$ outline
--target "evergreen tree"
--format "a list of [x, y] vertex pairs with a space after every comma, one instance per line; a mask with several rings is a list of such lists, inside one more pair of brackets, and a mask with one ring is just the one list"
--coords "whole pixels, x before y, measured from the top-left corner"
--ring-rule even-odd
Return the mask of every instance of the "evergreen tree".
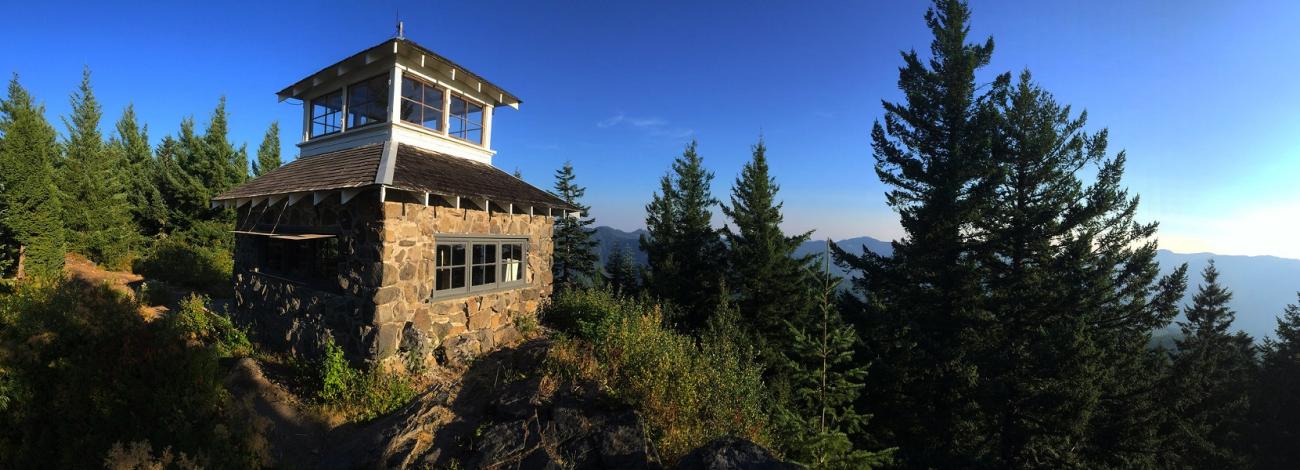
[[72, 250], [80, 253], [98, 263], [117, 267], [128, 258], [137, 234], [131, 215], [126, 168], [121, 155], [106, 146], [99, 128], [102, 112], [90, 84], [90, 73], [88, 69], [83, 72], [83, 79], [79, 89], [71, 98], [72, 116], [64, 121], [68, 128], [60, 174], [64, 220]]
[[[984, 309], [994, 316], [980, 328], [984, 350], [978, 351], [980, 427], [990, 438], [975, 452], [979, 459], [1014, 468], [1043, 464], [1058, 467], [1079, 466], [1088, 459], [1077, 443], [1088, 441], [1090, 417], [1097, 415], [1105, 392], [1141, 381], [1129, 374], [1154, 375], [1140, 370], [1118, 370], [1112, 365], [1144, 360], [1149, 330], [1168, 324], [1174, 312], [1173, 304], [1153, 305], [1146, 294], [1117, 297], [1116, 293], [1150, 291], [1154, 282], [1154, 224], [1138, 225], [1130, 218], [1138, 203], [1120, 187], [1125, 155], [1107, 156], [1106, 130], [1091, 135], [1084, 133], [1086, 113], [1072, 119], [1069, 107], [1058, 105], [1050, 94], [1035, 85], [1026, 70], [1015, 87], [996, 99], [1000, 122], [998, 139], [993, 144], [994, 165], [986, 176], [993, 195], [971, 232], [980, 235], [977, 256], [986, 281]], [[1099, 174], [1094, 185], [1086, 186], [1080, 171], [1095, 166]], [[1161, 298], [1182, 295], [1181, 281]], [[1152, 398], [1128, 395], [1130, 403]], [[1099, 386], [1114, 378], [1123, 379], [1109, 387]], [[1120, 276], [1138, 267], [1139, 276]], [[1109, 309], [1117, 309], [1124, 314], [1118, 318]]]
[[116, 126], [117, 135], [109, 141], [109, 149], [119, 155], [115, 158], [126, 167], [127, 197], [131, 213], [139, 233], [146, 235], [157, 235], [167, 226], [167, 208], [158, 187], [159, 170], [148, 142], [147, 126], [140, 126], [137, 122], [133, 107], [128, 104]]
[[1167, 379], [1168, 403], [1172, 415], [1168, 424], [1168, 451], [1163, 453], [1166, 468], [1244, 468], [1249, 464], [1247, 435], [1250, 385], [1256, 373], [1253, 339], [1243, 332], [1229, 332], [1236, 315], [1228, 306], [1232, 293], [1218, 283], [1218, 271], [1212, 261], [1203, 271], [1203, 282], [1193, 299], [1193, 304], [1185, 310], [1186, 321], [1178, 322], [1184, 338], [1176, 341], [1177, 350], [1173, 355], [1173, 364]]
[[597, 244], [593, 237], [595, 230], [587, 228], [596, 222], [589, 215], [590, 207], [580, 204], [586, 189], [575, 184], [573, 165], [567, 161], [562, 168], [556, 171], [555, 195], [580, 211], [574, 216], [563, 216], [556, 220], [553, 237], [554, 247], [552, 262], [553, 281], [556, 288], [561, 289], [592, 281], [596, 273], [596, 264], [598, 257], [594, 250]]
[[604, 266], [604, 272], [611, 288], [616, 293], [629, 296], [634, 295], [639, 291], [640, 287], [639, 271], [636, 261], [626, 247], [620, 244], [614, 248]]
[[32, 96], [20, 84], [16, 73], [9, 83], [7, 97], [0, 101], [0, 275], [21, 277], [54, 278], [62, 275], [65, 248], [62, 212], [57, 195], [55, 164], [58, 158], [56, 131], [44, 117], [44, 107], [36, 104]]
[[711, 226], [711, 208], [719, 202], [712, 196], [710, 185], [714, 175], [703, 167], [702, 159], [696, 151], [697, 144], [693, 140], [672, 164], [672, 172], [661, 179], [661, 193], [655, 193], [647, 207], [647, 234], [640, 237], [641, 249], [647, 253], [649, 265], [643, 280], [652, 293], [679, 308], [683, 327], [691, 331], [701, 329], [719, 304], [719, 290], [725, 266], [725, 250], [718, 232]]
[[828, 259], [825, 270], [819, 281], [807, 282], [805, 286], [820, 283], [809, 298], [816, 298], [817, 309], [798, 317], [797, 321], [783, 320], [787, 332], [792, 338], [790, 348], [782, 352], [793, 388], [792, 400], [778, 410], [776, 423], [787, 438], [787, 456], [812, 468], [836, 468], [853, 469], [877, 467], [890, 464], [893, 450], [875, 452], [857, 449], [850, 436], [862, 431], [870, 417], [857, 412], [854, 406], [865, 384], [868, 366], [854, 360], [854, 347], [857, 337], [853, 327], [845, 323], [832, 302], [838, 280], [830, 275]]
[[[880, 385], [866, 390], [865, 407], [875, 412], [872, 436], [900, 448], [907, 466], [943, 468], [1054, 466], [1150, 466], [1158, 449], [1153, 372], [1161, 358], [1146, 348], [1152, 330], [1169, 324], [1185, 286], [1185, 267], [1162, 279], [1154, 257], [1156, 224], [1134, 222], [1138, 202], [1122, 185], [1125, 153], [1108, 158], [1106, 132], [1084, 134], [1085, 117], [1073, 118], [1025, 75], [1013, 90], [1009, 75], [998, 75], [989, 86], [976, 86], [974, 73], [990, 59], [993, 43], [965, 44], [969, 12], [962, 1], [939, 0], [926, 17], [934, 36], [928, 68], [913, 51], [904, 54], [899, 83], [907, 102], [885, 104], [885, 118], [872, 129], [877, 175], [890, 189], [886, 199], [899, 214], [906, 236], [894, 243], [891, 258], [867, 252], [858, 257], [833, 247], [838, 259], [855, 273], [855, 294], [842, 300], [847, 317], [862, 329], [865, 354]], [[1085, 187], [1083, 171], [1097, 170]]]
[[202, 220], [209, 220], [212, 216], [208, 202], [213, 195], [202, 177], [203, 169], [203, 147], [201, 139], [194, 131], [194, 122], [192, 118], [186, 118], [181, 121], [179, 133], [176, 137], [166, 136], [155, 151], [159, 167], [159, 187], [169, 210], [169, 218], [178, 229], [185, 229]]
[[723, 229], [732, 266], [729, 283], [733, 288], [744, 326], [757, 333], [757, 348], [770, 366], [780, 366], [782, 353], [789, 345], [789, 336], [784, 332], [783, 323], [808, 305], [805, 274], [812, 256], [796, 257], [794, 252], [811, 236], [811, 232], [787, 237], [780, 228], [783, 218], [781, 211], [782, 204], [775, 199], [779, 187], [769, 173], [764, 142], [760, 139], [752, 148], [752, 160], [745, 165], [732, 190], [730, 206], [724, 205], [720, 208], [735, 226]]
[[1286, 306], [1282, 317], [1277, 320], [1276, 339], [1266, 338], [1262, 347], [1262, 366], [1258, 375], [1258, 388], [1251, 405], [1254, 428], [1253, 436], [1250, 440], [1257, 443], [1257, 467], [1268, 469], [1292, 469], [1300, 467], [1300, 447], [1295, 446], [1300, 440], [1300, 294], [1297, 294], [1298, 303]]
[[280, 145], [278, 120], [271, 123], [257, 151], [257, 159], [252, 165], [253, 176], [260, 176], [278, 167], [282, 164], [280, 156]]
[[849, 319], [862, 327], [874, 376], [881, 385], [868, 390], [867, 407], [876, 413], [877, 436], [902, 448], [902, 460], [915, 467], [959, 468], [977, 466], [972, 455], [986, 438], [975, 426], [978, 367], [971, 353], [985, 346], [978, 330], [990, 317], [980, 306], [979, 268], [973, 256], [974, 242], [968, 237], [986, 202], [987, 185], [981, 180], [989, 171], [995, 119], [989, 97], [1004, 89], [1006, 78], [1001, 75], [983, 95], [976, 95], [975, 71], [989, 62], [994, 44], [991, 38], [980, 44], [967, 44], [969, 11], [963, 1], [941, 0], [926, 13], [926, 21], [934, 36], [928, 68], [915, 51], [905, 52], [898, 82], [906, 99], [905, 103], [885, 103], [884, 123], [876, 122], [871, 133], [878, 177], [888, 186], [887, 201], [899, 214], [905, 237], [893, 243], [893, 257], [885, 258], [867, 251], [857, 257], [832, 246], [839, 261], [858, 274], [852, 282], [859, 295], [846, 297], [844, 307]]

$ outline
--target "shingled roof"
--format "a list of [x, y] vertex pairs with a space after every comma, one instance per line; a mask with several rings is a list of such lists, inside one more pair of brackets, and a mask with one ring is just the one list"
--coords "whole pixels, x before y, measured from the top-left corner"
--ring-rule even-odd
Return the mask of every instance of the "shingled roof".
[[356, 188], [374, 184], [384, 147], [381, 143], [304, 157], [294, 160], [214, 198], [215, 201], [271, 196], [291, 193]]
[[[388, 142], [303, 157], [282, 166], [214, 198], [214, 201], [250, 199], [295, 193], [349, 189], [380, 185], [395, 189], [423, 193], [484, 199], [503, 202], [571, 210], [577, 209], [555, 196], [531, 185], [489, 164], [434, 152], [407, 145]], [[396, 152], [388, 148], [397, 144]]]

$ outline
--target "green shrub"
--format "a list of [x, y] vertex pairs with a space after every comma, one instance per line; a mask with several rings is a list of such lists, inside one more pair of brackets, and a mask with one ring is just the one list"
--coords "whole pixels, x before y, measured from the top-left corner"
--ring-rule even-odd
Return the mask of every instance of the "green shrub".
[[168, 313], [164, 320], [175, 333], [184, 338], [193, 339], [212, 346], [221, 357], [246, 356], [252, 353], [252, 345], [244, 331], [234, 325], [227, 315], [211, 312], [207, 307], [209, 300], [206, 296], [192, 294], [180, 302], [179, 308], [174, 312]]
[[103, 285], [90, 286], [73, 280], [46, 285], [22, 284], [14, 293], [0, 296], [0, 385], [4, 411], [0, 416], [0, 468], [87, 468], [101, 466], [113, 443], [146, 441], [193, 457], [208, 467], [246, 467], [258, 465], [246, 441], [256, 435], [244, 420], [233, 418], [230, 412], [235, 406], [220, 382], [224, 374], [219, 364], [223, 347], [208, 342], [220, 321], [183, 308], [173, 318], [149, 322], [141, 316], [138, 302]]
[[660, 309], [645, 302], [619, 298], [603, 290], [573, 290], [558, 294], [546, 311], [549, 319], [561, 319], [573, 326], [574, 336], [557, 340], [549, 352], [547, 372], [564, 379], [596, 381], [617, 398], [638, 410], [645, 419], [658, 449], [670, 463], [688, 451], [724, 434], [741, 436], [771, 448], [768, 430], [768, 403], [759, 367], [725, 337], [711, 337], [701, 342], [665, 327]]
[[136, 261], [133, 267], [134, 271], [148, 277], [218, 296], [228, 296], [233, 268], [233, 250], [234, 240], [227, 224], [216, 222], [198, 222], [188, 229], [159, 237], [155, 240], [151, 249], [141, 258]]
[[393, 411], [415, 397], [416, 391], [413, 381], [405, 375], [383, 372], [375, 368], [367, 372], [351, 367], [345, 357], [343, 350], [330, 339], [326, 344], [325, 352], [316, 363], [310, 379], [314, 382], [318, 401], [325, 409], [343, 414], [348, 420], [357, 421], [369, 420]]

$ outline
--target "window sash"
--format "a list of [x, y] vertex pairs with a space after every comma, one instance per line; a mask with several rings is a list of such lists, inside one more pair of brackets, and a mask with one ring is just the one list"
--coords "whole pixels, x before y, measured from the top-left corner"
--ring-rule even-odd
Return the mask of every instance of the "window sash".
[[485, 107], [466, 98], [458, 95], [452, 95], [451, 101], [449, 135], [473, 143], [482, 144], [483, 117]]
[[311, 100], [311, 120], [310, 137], [318, 137], [342, 132], [343, 94], [341, 89]]
[[403, 76], [401, 94], [403, 108], [401, 120], [437, 131], [443, 131], [443, 90], [436, 86], [408, 76]]
[[526, 284], [526, 266], [527, 241], [522, 239], [504, 238], [443, 238], [435, 244], [434, 290], [431, 297], [438, 299], [519, 286]]
[[389, 76], [386, 74], [373, 77], [353, 84], [348, 87], [347, 124], [348, 129], [356, 128], [371, 124], [386, 122], [388, 111], [388, 82]]

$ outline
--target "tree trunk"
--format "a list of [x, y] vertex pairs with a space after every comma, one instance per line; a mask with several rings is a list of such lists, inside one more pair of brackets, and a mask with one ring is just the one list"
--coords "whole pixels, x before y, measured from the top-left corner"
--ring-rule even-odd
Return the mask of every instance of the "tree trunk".
[[25, 255], [26, 245], [19, 245], [19, 253], [17, 265], [16, 270], [15, 278], [22, 281], [25, 277], [25, 272], [24, 268], [25, 260]]

